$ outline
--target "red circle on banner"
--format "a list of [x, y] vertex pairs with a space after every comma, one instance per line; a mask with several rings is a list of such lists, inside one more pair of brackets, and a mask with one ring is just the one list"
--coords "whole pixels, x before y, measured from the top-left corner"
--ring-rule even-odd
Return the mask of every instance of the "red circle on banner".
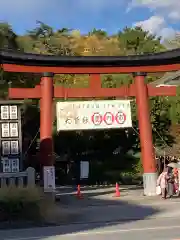
[[114, 121], [114, 115], [110, 112], [106, 112], [104, 115], [103, 119], [106, 124], [108, 125], [112, 125]]
[[93, 114], [91, 118], [92, 121], [94, 125], [100, 125], [102, 123], [103, 119], [102, 115], [99, 113], [97, 112]]
[[116, 114], [115, 119], [118, 124], [123, 124], [126, 120], [126, 115], [122, 112], [120, 111]]

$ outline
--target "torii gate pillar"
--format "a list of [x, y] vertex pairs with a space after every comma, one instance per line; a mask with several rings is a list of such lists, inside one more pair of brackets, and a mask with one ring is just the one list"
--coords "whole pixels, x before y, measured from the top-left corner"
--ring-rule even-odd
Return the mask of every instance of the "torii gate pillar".
[[53, 84], [53, 74], [51, 73], [43, 73], [43, 75], [41, 79], [41, 88], [40, 109], [40, 158], [41, 166], [49, 166], [53, 165], [53, 146], [52, 135], [53, 115], [53, 97], [54, 93]]
[[145, 82], [145, 78], [146, 74], [141, 72], [139, 73], [135, 73], [134, 76], [135, 80], [136, 98], [138, 114], [139, 126], [140, 133], [141, 155], [144, 173], [143, 176], [144, 191], [144, 195], [149, 196], [153, 196], [157, 195], [156, 192], [156, 187], [157, 175], [156, 170], [155, 157], [153, 145], [152, 133], [152, 129], [149, 111], [149, 101], [147, 84]]

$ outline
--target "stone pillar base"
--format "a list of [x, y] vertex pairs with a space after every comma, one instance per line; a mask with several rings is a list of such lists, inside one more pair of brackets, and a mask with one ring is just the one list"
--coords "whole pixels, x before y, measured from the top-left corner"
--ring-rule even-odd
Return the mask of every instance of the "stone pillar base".
[[143, 174], [143, 178], [144, 194], [146, 196], [155, 196], [157, 195], [156, 192], [157, 175], [157, 173], [145, 173]]

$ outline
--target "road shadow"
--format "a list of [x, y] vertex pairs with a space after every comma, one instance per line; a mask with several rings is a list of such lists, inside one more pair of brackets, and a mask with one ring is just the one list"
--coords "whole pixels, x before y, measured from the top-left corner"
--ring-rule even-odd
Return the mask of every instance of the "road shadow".
[[[45, 240], [52, 239], [52, 237], [59, 236], [63, 238], [63, 235], [92, 230], [97, 230], [100, 228], [104, 228], [118, 225], [140, 220], [144, 220], [150, 218], [156, 217], [156, 214], [162, 212], [157, 208], [145, 205], [142, 205], [130, 202], [129, 200], [123, 199], [123, 195], [119, 200], [113, 197], [109, 199], [100, 199], [101, 195], [110, 194], [113, 192], [111, 191], [97, 192], [83, 193], [83, 199], [78, 199], [74, 193], [72, 188], [68, 193], [60, 194], [60, 200], [58, 204], [66, 208], [71, 212], [71, 209], [76, 211], [78, 213], [76, 217], [69, 220], [68, 224], [62, 223], [55, 227], [43, 228], [33, 228], [33, 232], [31, 229], [19, 230], [18, 237], [24, 239], [28, 237], [29, 240], [34, 239]], [[9, 231], [8, 238], [11, 238], [11, 234]], [[96, 197], [96, 199], [93, 198]]]

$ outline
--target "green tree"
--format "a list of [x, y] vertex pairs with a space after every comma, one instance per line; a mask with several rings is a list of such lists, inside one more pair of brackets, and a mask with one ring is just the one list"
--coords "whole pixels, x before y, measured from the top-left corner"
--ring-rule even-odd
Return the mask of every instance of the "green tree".
[[89, 31], [89, 35], [95, 35], [100, 38], [107, 38], [108, 37], [108, 33], [106, 31], [99, 29], [94, 28], [90, 33]]
[[18, 45], [16, 40], [17, 38], [17, 36], [13, 31], [11, 27], [8, 23], [0, 23], [0, 48], [3, 49], [7, 49], [16, 50], [18, 49]]
[[51, 27], [44, 23], [40, 21], [37, 21], [38, 26], [34, 29], [28, 32], [28, 35], [32, 38], [34, 43], [33, 46], [35, 51], [41, 54], [63, 55], [73, 55], [72, 49], [70, 47], [69, 37], [68, 36], [69, 30], [65, 28], [59, 29], [59, 30], [55, 32], [52, 27]]
[[161, 38], [151, 34], [147, 31], [145, 31], [140, 27], [130, 28], [126, 27], [123, 31], [121, 31], [118, 33], [120, 48], [122, 48], [123, 52], [123, 54], [127, 55], [132, 54], [140, 54], [153, 53], [165, 50], [165, 48], [161, 43]]

